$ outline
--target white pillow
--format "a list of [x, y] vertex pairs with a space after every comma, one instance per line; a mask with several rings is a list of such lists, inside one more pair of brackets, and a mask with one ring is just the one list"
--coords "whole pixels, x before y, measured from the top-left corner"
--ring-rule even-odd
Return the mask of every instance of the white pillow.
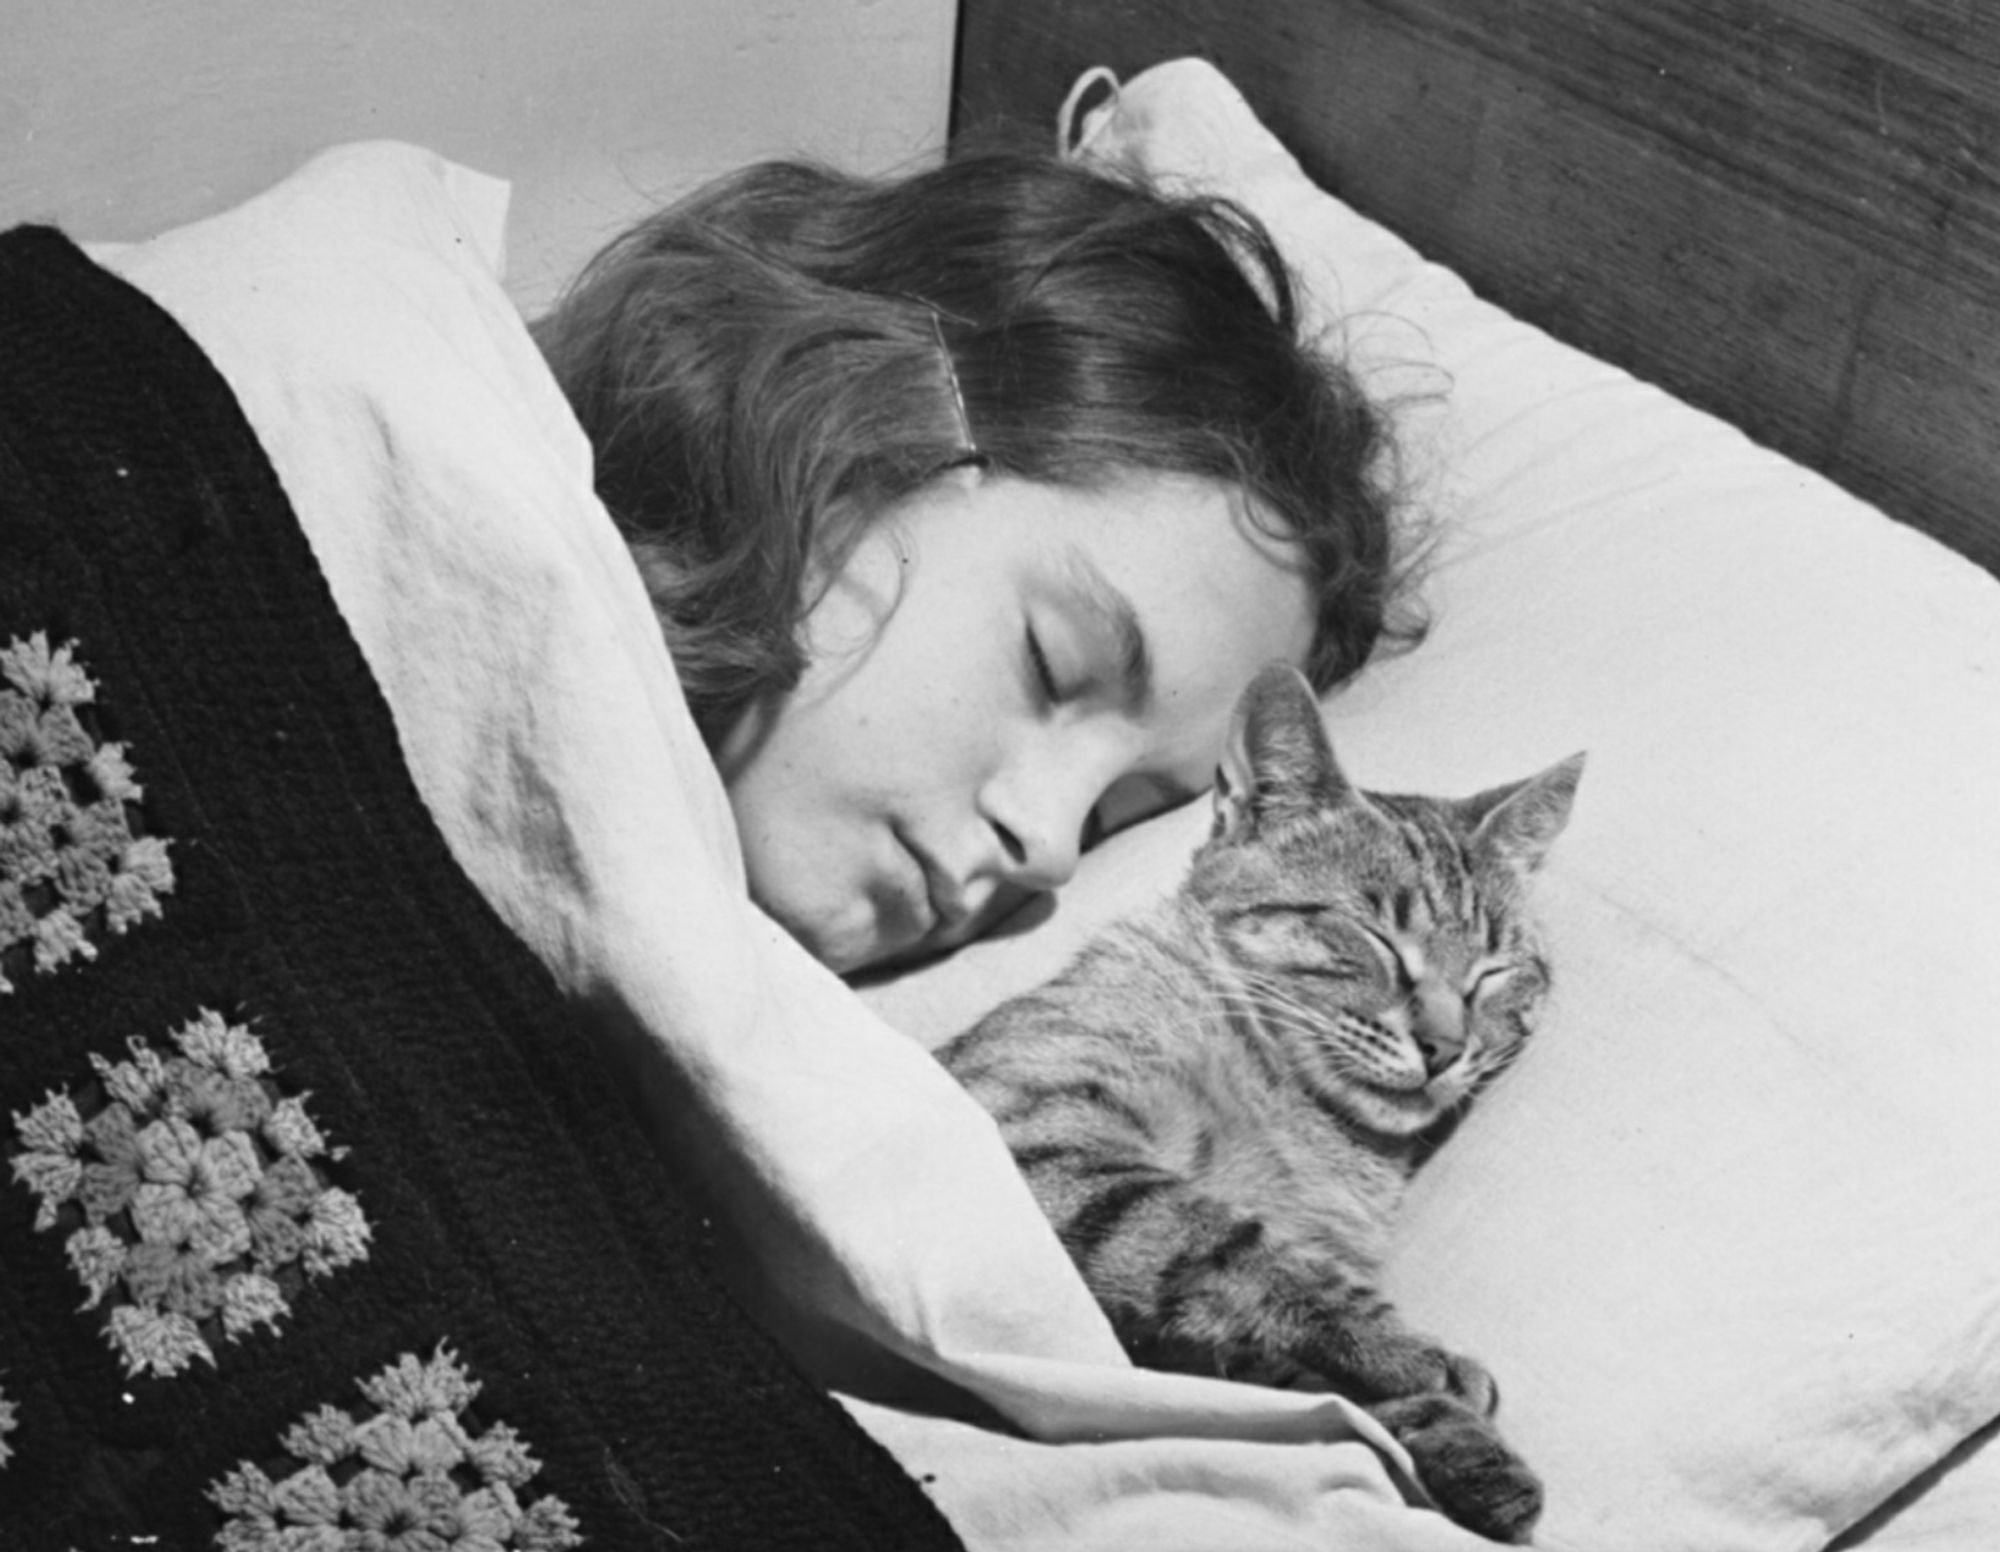
[[[1144, 74], [1085, 123], [1085, 153], [1235, 196], [1264, 217], [1378, 390], [1414, 400], [1402, 413], [1417, 502], [1445, 520], [1446, 541], [1429, 587], [1436, 629], [1419, 652], [1373, 668], [1329, 708], [1336, 748], [1364, 786], [1464, 793], [1589, 749], [1576, 818], [1544, 873], [1539, 896], [1555, 948], [1558, 990], [1538, 1043], [1419, 1179], [1394, 1258], [1390, 1289], [1415, 1322], [1486, 1360], [1501, 1379], [1503, 1425], [1549, 1483], [1541, 1546], [1625, 1551], [1818, 1548], [2000, 1413], [2000, 823], [2000, 591], [1985, 573], [1717, 422], [1522, 325], [1309, 182], [1212, 67], [1186, 60]], [[1104, 913], [1171, 887], [1202, 820], [1183, 813], [1098, 852], [1061, 910], [1038, 932], [985, 945], [874, 992], [876, 1006], [931, 1043], [1060, 960]]]

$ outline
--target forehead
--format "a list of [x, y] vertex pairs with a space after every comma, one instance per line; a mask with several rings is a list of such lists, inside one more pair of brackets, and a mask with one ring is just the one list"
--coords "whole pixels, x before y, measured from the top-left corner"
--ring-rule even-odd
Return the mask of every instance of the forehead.
[[[1343, 810], [1339, 825], [1338, 868], [1361, 892], [1378, 896], [1381, 907], [1405, 926], [1419, 914], [1437, 925], [1465, 923], [1487, 905], [1501, 879], [1479, 866], [1475, 855], [1467, 850], [1467, 831], [1443, 803], [1432, 799], [1372, 793], [1365, 808]], [[1422, 904], [1421, 914], [1411, 902]]]

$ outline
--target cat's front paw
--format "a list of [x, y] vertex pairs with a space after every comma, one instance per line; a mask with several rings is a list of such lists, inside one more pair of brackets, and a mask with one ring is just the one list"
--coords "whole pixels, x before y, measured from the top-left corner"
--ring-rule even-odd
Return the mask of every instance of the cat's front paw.
[[1440, 1346], [1426, 1338], [1392, 1328], [1363, 1333], [1348, 1332], [1352, 1352], [1342, 1355], [1347, 1361], [1328, 1366], [1326, 1371], [1338, 1386], [1343, 1380], [1366, 1400], [1437, 1394], [1453, 1398], [1483, 1416], [1491, 1416], [1498, 1406], [1498, 1386], [1483, 1364]]
[[1444, 1383], [1438, 1388], [1445, 1394], [1457, 1398], [1483, 1417], [1491, 1417], [1497, 1409], [1499, 1398], [1498, 1387], [1489, 1371], [1479, 1362], [1463, 1355], [1440, 1349], [1437, 1354], [1444, 1372]]
[[1424, 1486], [1445, 1515], [1469, 1529], [1503, 1543], [1525, 1542], [1542, 1510], [1543, 1492], [1540, 1480], [1500, 1437], [1486, 1414], [1449, 1395], [1434, 1392], [1381, 1403], [1369, 1408], [1408, 1451]]

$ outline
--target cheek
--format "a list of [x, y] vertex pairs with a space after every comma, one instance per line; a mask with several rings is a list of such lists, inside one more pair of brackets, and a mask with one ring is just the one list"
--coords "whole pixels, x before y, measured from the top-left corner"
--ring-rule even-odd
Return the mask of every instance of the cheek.
[[1494, 1061], [1504, 1060], [1532, 1031], [1545, 989], [1542, 979], [1530, 971], [1512, 977], [1497, 990], [1476, 996], [1471, 1007], [1472, 1026], [1482, 1051]]
[[884, 758], [918, 749], [947, 733], [960, 737], [979, 717], [992, 712], [993, 684], [1000, 656], [992, 631], [969, 618], [975, 600], [950, 587], [911, 585], [886, 618], [865, 617], [830, 624], [815, 638], [839, 641], [832, 650], [816, 651], [790, 700], [811, 716], [813, 735], [829, 747], [876, 745]]

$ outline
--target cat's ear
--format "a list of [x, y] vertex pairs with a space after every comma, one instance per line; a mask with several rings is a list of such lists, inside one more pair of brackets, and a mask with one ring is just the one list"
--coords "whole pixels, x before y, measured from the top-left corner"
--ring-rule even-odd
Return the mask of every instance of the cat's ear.
[[1471, 846], [1518, 871], [1529, 872], [1539, 867], [1546, 853], [1567, 824], [1586, 758], [1579, 752], [1522, 781], [1491, 789], [1464, 801], [1468, 815], [1477, 817]]
[[1267, 821], [1334, 806], [1351, 791], [1334, 758], [1318, 702], [1306, 677], [1290, 665], [1275, 663], [1261, 670], [1240, 695], [1215, 783], [1215, 837], [1242, 834]]

